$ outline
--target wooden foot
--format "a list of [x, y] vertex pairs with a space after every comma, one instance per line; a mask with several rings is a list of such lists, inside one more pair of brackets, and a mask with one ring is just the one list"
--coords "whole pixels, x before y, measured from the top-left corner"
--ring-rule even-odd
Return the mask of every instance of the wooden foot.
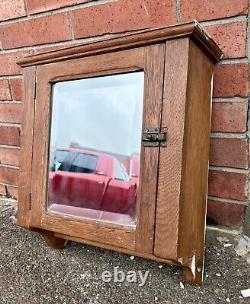
[[[202, 269], [198, 269], [197, 271], [196, 266], [192, 272], [191, 268], [185, 267], [183, 267], [183, 274], [185, 281], [191, 284], [194, 284], [201, 285], [203, 281], [203, 278]], [[201, 271], [198, 271], [199, 270]]]
[[37, 231], [44, 237], [44, 239], [47, 245], [48, 246], [54, 249], [64, 249], [67, 241], [61, 238], [55, 237], [54, 233], [50, 231], [46, 231], [40, 230], [41, 231]]

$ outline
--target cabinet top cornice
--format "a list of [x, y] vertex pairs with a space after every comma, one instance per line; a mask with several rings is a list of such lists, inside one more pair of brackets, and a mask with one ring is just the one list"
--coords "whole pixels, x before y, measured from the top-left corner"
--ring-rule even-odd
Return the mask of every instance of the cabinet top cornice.
[[112, 37], [106, 38], [93, 42], [87, 42], [83, 44], [77, 44], [69, 47], [40, 54], [29, 56], [19, 61], [18, 64], [23, 67], [38, 65], [83, 57], [102, 54], [127, 49], [161, 43], [168, 40], [188, 37], [194, 41], [203, 49], [204, 49], [213, 60], [217, 62], [223, 57], [223, 53], [221, 50], [211, 37], [195, 19], [194, 21], [187, 23], [174, 25], [166, 27], [153, 29], [142, 30], [131, 33], [119, 34]]

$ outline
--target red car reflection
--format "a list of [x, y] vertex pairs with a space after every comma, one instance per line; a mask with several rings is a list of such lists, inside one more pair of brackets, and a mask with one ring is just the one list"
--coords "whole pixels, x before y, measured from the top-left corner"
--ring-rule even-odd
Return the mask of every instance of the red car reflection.
[[103, 153], [87, 150], [71, 148], [67, 150], [55, 150], [53, 162], [50, 169], [48, 194], [49, 204], [58, 204], [70, 206], [79, 207], [125, 214], [133, 214], [135, 207], [138, 185], [139, 157], [130, 158], [130, 176], [127, 172], [125, 167], [116, 157]]

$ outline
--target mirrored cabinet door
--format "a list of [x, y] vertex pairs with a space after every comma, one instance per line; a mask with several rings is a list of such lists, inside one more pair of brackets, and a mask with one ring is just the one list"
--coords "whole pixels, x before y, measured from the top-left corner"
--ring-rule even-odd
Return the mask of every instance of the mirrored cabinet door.
[[144, 84], [144, 71], [137, 72], [59, 82], [52, 85], [52, 104], [49, 153], [47, 208], [49, 212], [127, 225], [135, 225], [137, 218], [136, 206], [138, 190], [140, 179], [140, 163]]
[[159, 128], [161, 124], [161, 116], [164, 62], [164, 44], [121, 51], [37, 66], [37, 90], [35, 110], [34, 141], [32, 176], [36, 178], [36, 183], [32, 183], [32, 200], [31, 221], [34, 227], [73, 237], [127, 249], [153, 253], [154, 228], [156, 201], [159, 146], [148, 146], [143, 143], [145, 129]]

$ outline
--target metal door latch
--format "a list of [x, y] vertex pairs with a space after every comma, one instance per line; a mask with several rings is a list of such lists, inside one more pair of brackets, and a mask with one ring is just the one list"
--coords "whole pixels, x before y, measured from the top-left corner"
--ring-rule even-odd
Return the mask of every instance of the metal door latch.
[[167, 143], [167, 128], [145, 128], [142, 134], [142, 141], [144, 146], [147, 147], [156, 147], [160, 146], [165, 147]]

